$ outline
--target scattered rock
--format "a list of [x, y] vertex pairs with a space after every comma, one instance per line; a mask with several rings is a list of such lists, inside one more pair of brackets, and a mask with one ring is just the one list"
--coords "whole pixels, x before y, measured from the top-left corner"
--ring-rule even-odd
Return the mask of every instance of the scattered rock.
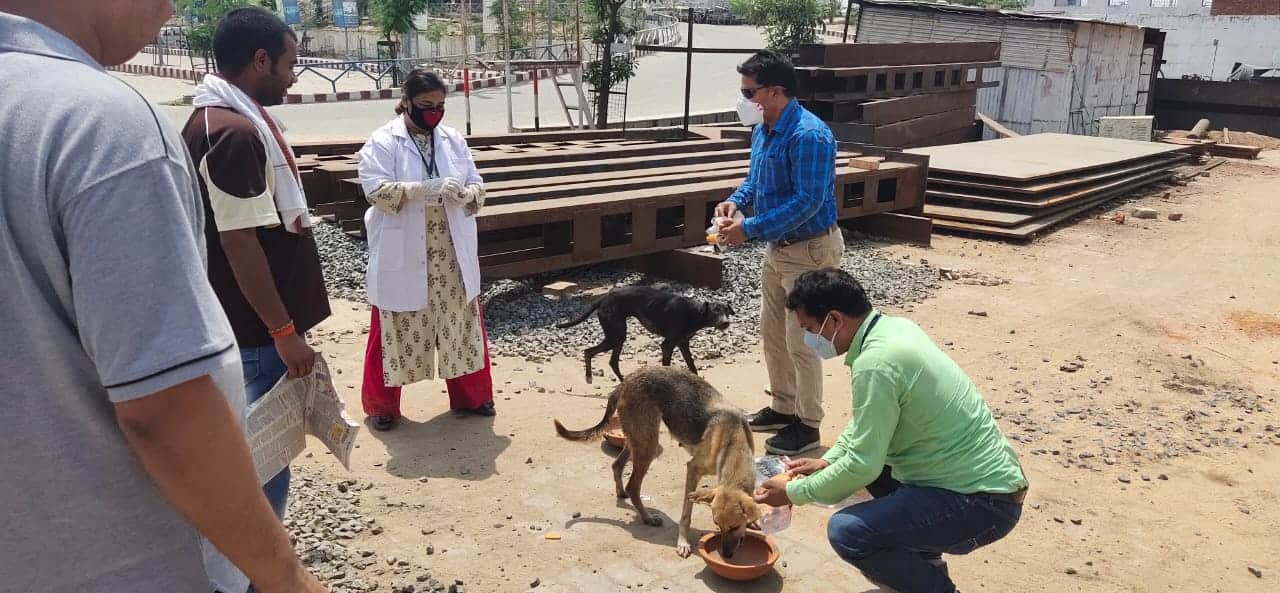
[[1163, 481], [1168, 481], [1169, 477], [1165, 474], [1162, 473], [1157, 476], [1157, 479]]
[[1068, 361], [1068, 362], [1060, 366], [1060, 371], [1070, 373], [1074, 373], [1084, 368], [1084, 364], [1080, 362], [1076, 361]]
[[1071, 523], [1075, 525], [1082, 525], [1083, 521], [1083, 519], [1077, 518], [1073, 518], [1075, 519], [1071, 519]]
[[1155, 219], [1159, 216], [1156, 210], [1149, 208], [1140, 208], [1142, 207], [1133, 209], [1133, 217], [1140, 219]]
[[1064, 572], [1068, 575], [1077, 575], [1078, 571], [1074, 568], [1070, 567], [1067, 567]]
[[1127, 484], [1131, 483], [1131, 479], [1128, 475], [1122, 475], [1118, 477], [1118, 481], [1122, 483]]
[[[554, 273], [514, 280], [498, 280], [482, 285], [486, 326], [492, 355], [547, 360], [563, 356], [580, 360], [582, 348], [601, 342], [603, 334], [597, 322], [584, 323], [569, 329], [558, 329], [553, 325], [580, 313], [594, 296], [596, 287], [655, 283], [655, 279], [612, 262], [574, 269], [571, 279], [566, 273]], [[728, 251], [722, 288], [714, 291], [672, 283], [667, 285], [675, 293], [710, 301], [732, 303], [736, 313], [728, 330], [698, 332], [690, 344], [700, 367], [709, 366], [709, 362], [752, 350], [759, 342], [761, 265], [766, 247], [763, 243], [754, 243]], [[855, 275], [868, 289], [868, 296], [880, 307], [910, 304], [923, 301], [939, 287], [940, 275], [938, 267], [898, 259], [867, 238], [848, 232], [841, 268]], [[335, 225], [323, 223], [313, 227], [330, 297], [364, 302], [368, 252], [366, 242], [349, 237]], [[632, 337], [623, 352], [631, 357], [640, 353], [648, 360], [659, 351], [659, 340], [632, 319], [629, 329]], [[555, 299], [543, 296], [542, 287], [567, 278], [585, 290]], [[1004, 284], [1008, 281], [960, 271], [955, 277], [986, 285]]]
[[1261, 568], [1254, 565], [1248, 565], [1247, 570], [1257, 578], [1262, 578], [1263, 572]]
[[1183, 214], [1175, 212], [1168, 215], [1168, 220], [1173, 221], [1179, 221], [1183, 219]]
[[536, 578], [529, 584], [530, 588], [535, 588], [539, 587], [541, 583], [540, 578]]
[[981, 317], [988, 317], [988, 313], [985, 311], [980, 311], [970, 310], [968, 313], [969, 315]]

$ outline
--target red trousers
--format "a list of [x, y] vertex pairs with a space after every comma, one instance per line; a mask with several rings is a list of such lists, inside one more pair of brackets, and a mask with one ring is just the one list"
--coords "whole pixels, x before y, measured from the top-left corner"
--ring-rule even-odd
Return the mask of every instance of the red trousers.
[[[362, 405], [367, 416], [389, 416], [398, 419], [401, 415], [400, 404], [402, 388], [398, 386], [385, 386], [383, 379], [383, 357], [379, 313], [377, 307], [372, 307], [371, 325], [367, 343], [362, 385]], [[481, 325], [485, 363], [482, 369], [470, 374], [445, 380], [450, 402], [450, 408], [454, 410], [470, 410], [493, 401], [493, 391], [487, 338], [485, 334], [482, 309], [477, 302], [477, 311]]]

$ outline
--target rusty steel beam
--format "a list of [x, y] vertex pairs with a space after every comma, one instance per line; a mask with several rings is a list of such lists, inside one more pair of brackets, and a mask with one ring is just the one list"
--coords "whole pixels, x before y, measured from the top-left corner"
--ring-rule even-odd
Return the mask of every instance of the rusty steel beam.
[[796, 64], [803, 66], [849, 67], [888, 66], [953, 62], [986, 62], [999, 60], [1001, 46], [1000, 42], [953, 42], [949, 43], [850, 43], [801, 46]]

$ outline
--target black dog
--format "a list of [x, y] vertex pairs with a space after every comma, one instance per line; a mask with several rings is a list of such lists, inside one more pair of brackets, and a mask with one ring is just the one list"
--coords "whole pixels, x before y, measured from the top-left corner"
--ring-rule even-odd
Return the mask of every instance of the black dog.
[[619, 381], [624, 380], [618, 364], [627, 335], [627, 319], [635, 316], [647, 330], [662, 337], [662, 364], [669, 367], [675, 347], [679, 347], [690, 371], [698, 373], [689, 346], [689, 339], [702, 328], [713, 327], [723, 330], [729, 326], [728, 317], [735, 314], [732, 308], [726, 304], [704, 302], [649, 286], [631, 286], [614, 289], [596, 301], [582, 314], [574, 320], [559, 324], [558, 328], [566, 328], [582, 323], [596, 311], [605, 336], [603, 342], [584, 351], [586, 382], [592, 383], [591, 359], [599, 353], [612, 350], [610, 365]]

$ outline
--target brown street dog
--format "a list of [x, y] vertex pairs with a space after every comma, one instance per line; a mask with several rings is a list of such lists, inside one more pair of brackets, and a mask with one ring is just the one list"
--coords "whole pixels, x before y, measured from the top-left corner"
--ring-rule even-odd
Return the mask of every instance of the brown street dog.
[[[678, 528], [677, 553], [684, 558], [691, 553], [688, 532], [694, 502], [710, 504], [714, 523], [722, 534], [721, 555], [728, 559], [736, 552], [749, 525], [759, 521], [761, 513], [752, 497], [755, 482], [753, 437], [743, 411], [723, 401], [722, 396], [705, 380], [687, 371], [664, 367], [648, 367], [631, 373], [610, 395], [603, 419], [593, 428], [571, 432], [556, 419], [555, 428], [560, 437], [575, 441], [587, 441], [602, 434], [616, 410], [626, 437], [626, 444], [612, 466], [617, 498], [629, 498], [644, 524], [660, 527], [662, 518], [648, 514], [641, 499], [641, 484], [659, 449], [659, 422], [664, 423], [683, 449], [689, 453], [681, 519]], [[701, 477], [714, 474], [718, 477], [717, 486], [694, 491]], [[624, 489], [621, 475], [628, 460], [633, 464], [632, 473]]]

